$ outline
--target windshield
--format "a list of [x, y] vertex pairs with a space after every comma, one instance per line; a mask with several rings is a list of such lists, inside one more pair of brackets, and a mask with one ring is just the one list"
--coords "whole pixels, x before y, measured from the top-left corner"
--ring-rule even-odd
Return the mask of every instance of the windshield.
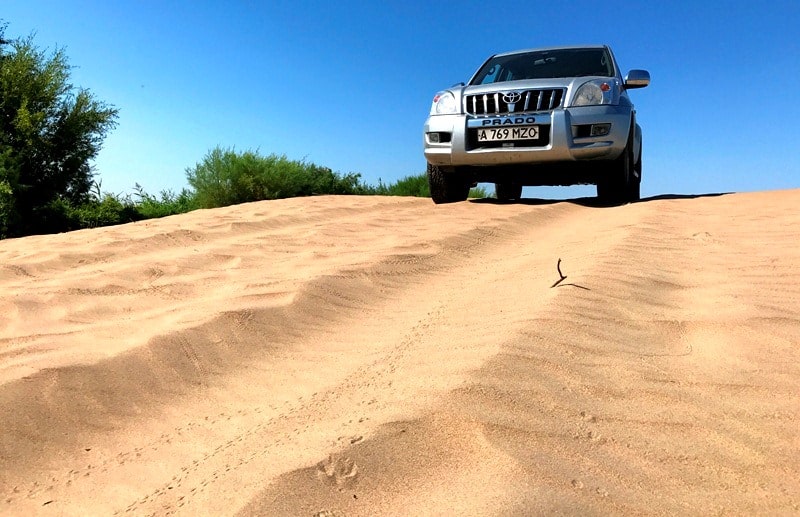
[[527, 79], [537, 79], [591, 76], [597, 76], [610, 77], [614, 75], [614, 69], [610, 56], [604, 48], [593, 48], [591, 49], [570, 49], [538, 51], [495, 57], [486, 62], [474, 77], [470, 84], [475, 85]]

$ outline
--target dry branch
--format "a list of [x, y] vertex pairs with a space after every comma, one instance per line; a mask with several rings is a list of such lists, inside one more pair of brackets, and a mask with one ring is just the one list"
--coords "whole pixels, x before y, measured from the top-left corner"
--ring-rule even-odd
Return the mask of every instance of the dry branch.
[[567, 278], [561, 271], [560, 266], [561, 260], [559, 257], [557, 264], [557, 270], [560, 277], [560, 279], [555, 282], [551, 287], [552, 288], [558, 286], [561, 282]]

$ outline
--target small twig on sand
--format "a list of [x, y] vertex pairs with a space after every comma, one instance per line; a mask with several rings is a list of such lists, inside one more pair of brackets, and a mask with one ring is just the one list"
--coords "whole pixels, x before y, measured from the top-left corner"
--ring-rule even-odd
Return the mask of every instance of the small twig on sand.
[[567, 278], [561, 271], [560, 266], [561, 260], [559, 257], [557, 264], [557, 270], [560, 277], [560, 279], [555, 282], [551, 287], [552, 288], [558, 286], [561, 282]]

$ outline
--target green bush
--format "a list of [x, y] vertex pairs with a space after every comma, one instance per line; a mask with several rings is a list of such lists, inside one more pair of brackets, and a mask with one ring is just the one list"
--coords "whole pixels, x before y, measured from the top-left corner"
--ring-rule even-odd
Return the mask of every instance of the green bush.
[[[44, 205], [36, 207], [29, 213], [27, 217], [23, 217], [21, 222], [24, 226], [35, 229], [32, 234], [51, 234], [75, 230], [82, 227], [69, 200], [62, 198], [57, 198]], [[28, 218], [32, 219], [36, 223], [31, 223]]]
[[[162, 192], [160, 198], [147, 194], [137, 183], [136, 188], [138, 200], [134, 201], [131, 197], [106, 193], [100, 194], [99, 184], [95, 184], [95, 191], [90, 199], [75, 207], [68, 199], [60, 198], [37, 210], [36, 215], [38, 227], [42, 233], [55, 233], [86, 228], [92, 228], [115, 225], [188, 212], [196, 208], [193, 194], [185, 189], [177, 195], [169, 191]], [[2, 223], [4, 185], [0, 182], [0, 226]]]
[[424, 197], [430, 197], [430, 192], [426, 174], [412, 175], [402, 178], [395, 183], [386, 185], [380, 179], [377, 187], [373, 187], [370, 193], [376, 195], [401, 196]]
[[159, 199], [145, 192], [139, 184], [135, 185], [136, 196], [139, 198], [135, 206], [140, 218], [145, 219], [157, 218], [184, 213], [197, 209], [198, 207], [194, 193], [184, 188], [177, 196], [174, 192], [168, 190], [162, 191]]
[[[424, 197], [430, 197], [430, 190], [426, 172], [420, 174], [407, 176], [392, 184], [386, 185], [380, 179], [377, 187], [369, 187], [369, 193], [375, 195], [401, 196]], [[469, 193], [469, 198], [482, 198], [489, 197], [488, 191], [481, 185], [471, 189]]]
[[99, 199], [95, 199], [82, 204], [76, 208], [67, 209], [66, 213], [78, 228], [90, 228], [122, 224], [143, 219], [136, 206], [130, 199], [106, 193]]
[[478, 185], [470, 190], [468, 196], [470, 198], [487, 198], [491, 196], [484, 186]]
[[331, 169], [302, 161], [289, 160], [285, 155], [272, 154], [265, 157], [251, 151], [238, 153], [233, 150], [216, 147], [207, 154], [200, 163], [186, 170], [187, 180], [194, 190], [197, 206], [201, 208], [212, 208], [253, 201], [296, 197], [325, 194], [363, 194], [366, 190], [360, 183], [360, 175], [353, 173], [343, 176], [334, 173]]
[[5, 238], [8, 234], [10, 228], [13, 228], [14, 223], [13, 218], [16, 213], [14, 209], [14, 201], [13, 192], [9, 183], [9, 182], [4, 179], [0, 178], [0, 239]]

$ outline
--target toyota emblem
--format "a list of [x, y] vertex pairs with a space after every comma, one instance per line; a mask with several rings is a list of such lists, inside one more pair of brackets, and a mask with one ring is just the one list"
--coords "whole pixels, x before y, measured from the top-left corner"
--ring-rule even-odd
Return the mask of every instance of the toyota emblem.
[[518, 102], [521, 98], [522, 96], [520, 92], [513, 91], [515, 92], [507, 92], [503, 94], [503, 101], [509, 104], [512, 104]]

